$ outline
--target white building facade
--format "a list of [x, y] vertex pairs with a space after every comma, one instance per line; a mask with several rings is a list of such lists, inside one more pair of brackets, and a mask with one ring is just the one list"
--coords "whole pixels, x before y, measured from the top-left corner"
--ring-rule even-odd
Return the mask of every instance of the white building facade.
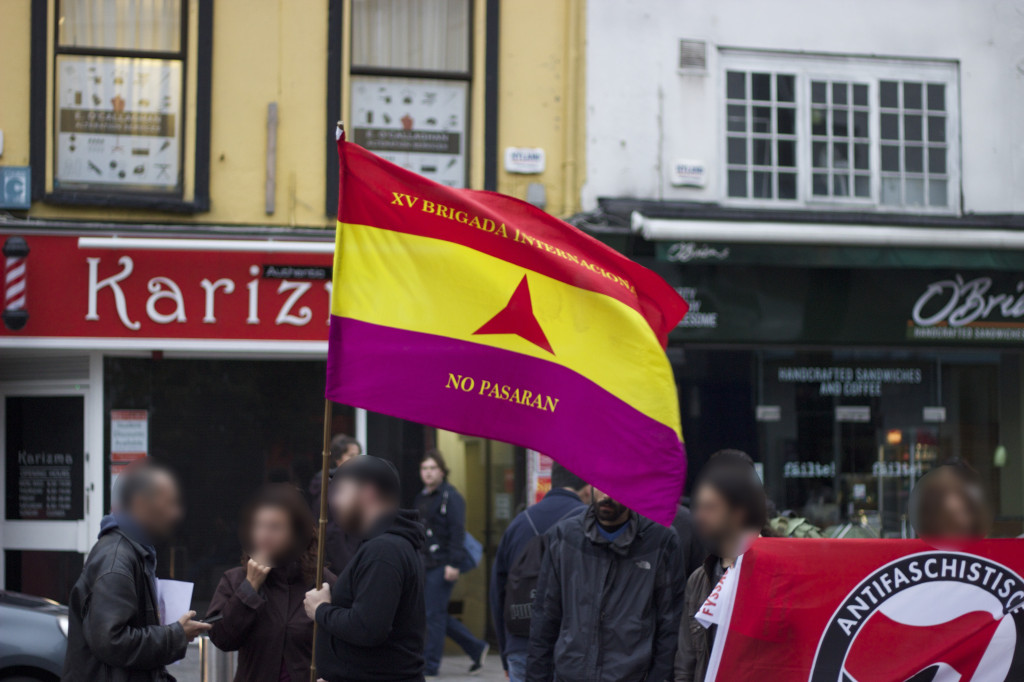
[[679, 379], [684, 426], [694, 471], [719, 447], [741, 447], [753, 454], [775, 503], [820, 525], [892, 536], [910, 535], [907, 500], [916, 478], [940, 462], [958, 457], [974, 467], [992, 492], [997, 534], [1019, 534], [1024, 512], [1024, 434], [1020, 417], [1024, 303], [1024, 2], [979, 0], [820, 2], [811, 1], [590, 0], [586, 28], [586, 178], [578, 224], [661, 273], [691, 302], [691, 312], [671, 339], [669, 351]]

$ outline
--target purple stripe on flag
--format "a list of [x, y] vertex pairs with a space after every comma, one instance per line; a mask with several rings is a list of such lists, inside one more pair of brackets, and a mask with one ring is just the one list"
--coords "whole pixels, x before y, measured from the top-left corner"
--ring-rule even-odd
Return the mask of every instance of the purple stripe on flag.
[[469, 435], [490, 438], [532, 448], [547, 454], [607, 494], [640, 513], [666, 526], [673, 520], [685, 478], [686, 460], [683, 447], [673, 429], [642, 413], [587, 378], [556, 363], [481, 344], [331, 316], [326, 396], [335, 401]]

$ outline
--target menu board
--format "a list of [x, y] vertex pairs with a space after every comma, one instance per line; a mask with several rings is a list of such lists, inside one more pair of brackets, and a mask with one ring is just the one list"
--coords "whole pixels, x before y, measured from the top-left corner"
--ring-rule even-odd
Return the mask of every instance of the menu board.
[[80, 396], [9, 396], [5, 402], [6, 520], [79, 520], [84, 518], [84, 398]]
[[55, 186], [66, 188], [88, 188], [92, 186], [144, 191], [179, 191], [181, 186], [182, 64], [177, 60], [138, 58], [59, 55], [57, 66], [55, 134]]
[[464, 187], [466, 183], [465, 141], [467, 105], [467, 86], [465, 82], [399, 78], [354, 76], [352, 86], [352, 111], [351, 140], [391, 162], [450, 187]]

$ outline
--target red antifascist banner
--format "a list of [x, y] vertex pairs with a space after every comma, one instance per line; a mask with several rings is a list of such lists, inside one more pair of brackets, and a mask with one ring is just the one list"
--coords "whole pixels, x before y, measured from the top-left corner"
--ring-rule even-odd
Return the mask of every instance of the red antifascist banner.
[[734, 680], [835, 682], [920, 681], [1024, 681], [1024, 542], [1020, 540], [990, 540], [939, 546], [918, 540], [845, 540], [761, 539], [729, 570], [697, 616], [698, 621], [718, 626], [706, 680]]

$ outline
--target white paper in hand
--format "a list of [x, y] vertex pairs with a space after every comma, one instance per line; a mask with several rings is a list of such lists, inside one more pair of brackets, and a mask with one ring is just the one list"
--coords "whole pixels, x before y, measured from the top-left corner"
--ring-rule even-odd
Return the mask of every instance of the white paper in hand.
[[174, 580], [158, 579], [158, 602], [161, 624], [167, 625], [175, 622], [186, 613], [191, 610], [191, 601], [194, 587], [194, 583]]

